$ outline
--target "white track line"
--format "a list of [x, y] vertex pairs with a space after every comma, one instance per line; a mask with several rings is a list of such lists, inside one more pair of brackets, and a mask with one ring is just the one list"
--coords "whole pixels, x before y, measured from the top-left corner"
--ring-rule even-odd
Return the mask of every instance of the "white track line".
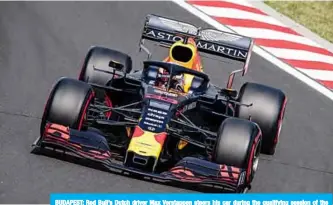
[[[306, 75], [282, 61], [263, 49], [257, 46], [254, 46], [253, 51], [264, 58], [284, 71], [298, 79], [314, 89], [327, 97], [331, 100], [333, 100], [333, 92], [324, 86], [313, 79], [310, 78]], [[224, 26], [218, 22], [201, 11], [181, 0], [171, 0], [175, 3], [192, 14], [219, 30], [230, 32], [234, 32], [228, 28], [229, 27]]]
[[308, 69], [296, 68], [298, 69], [302, 72], [303, 72], [307, 75], [319, 80], [328, 81], [333, 81], [333, 71], [322, 70]]

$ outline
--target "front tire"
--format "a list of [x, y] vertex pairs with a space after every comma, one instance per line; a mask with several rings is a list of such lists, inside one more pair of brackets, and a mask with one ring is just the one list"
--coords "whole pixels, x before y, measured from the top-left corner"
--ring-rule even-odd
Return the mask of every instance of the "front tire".
[[219, 129], [214, 150], [212, 159], [215, 163], [228, 165], [233, 166], [247, 170], [247, 175], [246, 180], [249, 184], [253, 179], [257, 169], [259, 160], [260, 150], [262, 138], [261, 131], [257, 124], [247, 120], [235, 118], [229, 118], [224, 120]]
[[84, 118], [87, 111], [88, 107], [92, 101], [94, 96], [91, 86], [83, 82], [74, 79], [66, 78], [60, 78], [53, 87], [48, 99], [43, 115], [41, 122], [40, 131], [41, 137], [44, 132], [45, 126], [47, 122], [59, 124], [64, 126], [68, 126], [73, 129], [81, 130], [83, 127]]

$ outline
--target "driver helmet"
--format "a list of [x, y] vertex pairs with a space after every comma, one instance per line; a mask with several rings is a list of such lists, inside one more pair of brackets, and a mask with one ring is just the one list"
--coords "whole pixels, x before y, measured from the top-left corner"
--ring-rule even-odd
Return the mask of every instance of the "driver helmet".
[[[164, 59], [165, 62], [174, 63], [189, 69], [193, 69], [202, 72], [201, 61], [200, 57], [197, 52], [197, 49], [195, 41], [191, 38], [189, 38], [186, 44], [181, 41], [175, 42], [170, 48], [168, 57]], [[175, 85], [175, 89], [180, 90], [181, 90], [186, 93], [189, 92], [194, 76], [190, 74], [183, 74], [176, 76], [172, 79], [176, 81]], [[165, 72], [162, 68], [161, 72], [165, 74]]]

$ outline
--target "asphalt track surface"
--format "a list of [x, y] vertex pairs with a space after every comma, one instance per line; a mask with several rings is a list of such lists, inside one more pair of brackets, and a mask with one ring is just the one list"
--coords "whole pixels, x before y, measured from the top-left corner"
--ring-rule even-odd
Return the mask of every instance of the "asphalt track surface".
[[[0, 166], [0, 203], [48, 203], [50, 192], [187, 192], [187, 190], [156, 184], [112, 174], [59, 160], [30, 154], [31, 145], [38, 135], [40, 119], [46, 99], [53, 83], [61, 76], [77, 77], [85, 54], [91, 45], [102, 45], [119, 49], [132, 55], [136, 66], [140, 67], [145, 55], [136, 53], [144, 16], [149, 13], [170, 16], [202, 26], [208, 26], [196, 17], [188, 13], [171, 2], [101, 2], [97, 3], [83, 2], [0, 2]], [[333, 192], [333, 160], [332, 156], [333, 132], [332, 119], [333, 113], [332, 102], [258, 56], [253, 54], [249, 74], [240, 81], [260, 82], [283, 89], [289, 97], [289, 101], [279, 147], [274, 157], [263, 156], [253, 186], [252, 192]], [[226, 73], [235, 68], [232, 64], [205, 60], [206, 72], [211, 75], [214, 83], [225, 85]], [[157, 59], [163, 57], [165, 50], [156, 48]]]

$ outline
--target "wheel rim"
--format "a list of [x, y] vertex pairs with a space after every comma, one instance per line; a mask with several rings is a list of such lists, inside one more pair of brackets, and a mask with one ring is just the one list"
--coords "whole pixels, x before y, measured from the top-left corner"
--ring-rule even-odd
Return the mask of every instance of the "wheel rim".
[[252, 169], [254, 174], [256, 171], [257, 171], [259, 162], [259, 156], [255, 156], [253, 162]]
[[260, 141], [256, 144], [255, 148], [254, 157], [253, 155], [252, 171], [252, 178], [256, 172], [258, 168], [260, 155], [260, 146], [259, 146], [261, 142]]

